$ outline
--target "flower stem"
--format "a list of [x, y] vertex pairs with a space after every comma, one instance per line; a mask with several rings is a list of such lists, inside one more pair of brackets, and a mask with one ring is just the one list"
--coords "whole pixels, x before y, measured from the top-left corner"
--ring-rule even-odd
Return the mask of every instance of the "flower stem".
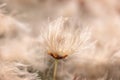
[[54, 61], [54, 69], [53, 76], [53, 80], [56, 80], [57, 71], [58, 61], [56, 58]]

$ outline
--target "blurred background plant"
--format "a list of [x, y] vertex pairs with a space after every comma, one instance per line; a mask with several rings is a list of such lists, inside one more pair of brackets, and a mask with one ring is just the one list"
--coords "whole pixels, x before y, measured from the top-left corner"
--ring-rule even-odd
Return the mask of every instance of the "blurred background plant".
[[[59, 57], [64, 59], [59, 60], [57, 68], [56, 80], [120, 80], [120, 0], [0, 0], [0, 70], [0, 80], [14, 80], [12, 79], [19, 80], [53, 80], [54, 64], [54, 58]], [[86, 39], [85, 43], [82, 47], [76, 46], [78, 47], [74, 47], [79, 44], [81, 39], [78, 38], [81, 37]], [[73, 52], [68, 57], [68, 53], [64, 53], [67, 48], [71, 50], [66, 52]], [[65, 19], [60, 21], [59, 20], [61, 15]], [[80, 32], [87, 33], [87, 35], [83, 34], [82, 33], [82, 37]], [[61, 53], [61, 49], [64, 50], [62, 55]], [[79, 50], [77, 53], [75, 49]], [[84, 30], [88, 28], [88, 31]], [[74, 41], [76, 42], [74, 46]], [[75, 38], [75, 40], [72, 39]], [[54, 53], [57, 52], [57, 56], [56, 53]], [[64, 55], [67, 54], [67, 58], [66, 55]], [[90, 35], [89, 33], [90, 30]]]

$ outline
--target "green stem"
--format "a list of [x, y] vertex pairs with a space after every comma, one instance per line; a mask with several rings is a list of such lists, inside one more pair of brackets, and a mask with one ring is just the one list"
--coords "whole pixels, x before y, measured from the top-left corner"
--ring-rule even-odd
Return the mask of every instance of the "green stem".
[[58, 61], [59, 60], [55, 59], [54, 64], [54, 69], [53, 76], [53, 80], [56, 80], [57, 71]]

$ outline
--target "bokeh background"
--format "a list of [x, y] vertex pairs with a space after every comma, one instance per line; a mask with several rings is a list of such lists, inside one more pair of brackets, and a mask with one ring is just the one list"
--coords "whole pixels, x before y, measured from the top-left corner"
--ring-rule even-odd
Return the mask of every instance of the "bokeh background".
[[57, 75], [57, 80], [120, 80], [120, 1], [118, 0], [0, 0], [0, 80], [52, 80], [53, 70], [53, 65], [54, 65], [52, 57], [46, 54], [43, 54], [42, 51], [41, 47], [42, 47], [39, 43], [39, 37], [42, 33], [41, 34], [41, 30], [49, 28], [48, 27], [50, 22], [62, 16], [66, 18], [70, 18], [67, 24], [69, 28], [73, 27], [77, 30], [78, 28], [82, 29], [87, 27], [90, 29], [91, 33], [90, 46], [88, 43], [88, 48], [85, 49], [78, 53], [72, 55], [65, 59], [60, 61], [59, 64]]

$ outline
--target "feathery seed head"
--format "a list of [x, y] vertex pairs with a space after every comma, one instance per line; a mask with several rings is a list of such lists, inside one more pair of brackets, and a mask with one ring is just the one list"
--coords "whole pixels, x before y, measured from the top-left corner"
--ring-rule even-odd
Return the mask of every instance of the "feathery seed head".
[[81, 30], [80, 26], [79, 28], [75, 28], [73, 25], [72, 27], [65, 25], [68, 20], [67, 20], [63, 17], [61, 17], [56, 20], [50, 23], [48, 27], [46, 28], [44, 32], [41, 33], [40, 42], [43, 47], [43, 48], [45, 51], [46, 52], [50, 55], [56, 59], [62, 59], [66, 57], [71, 54], [75, 53], [83, 48], [84, 48], [84, 47], [86, 43], [89, 40], [90, 36], [90, 32], [89, 34], [88, 29], [86, 29], [82, 31]]

